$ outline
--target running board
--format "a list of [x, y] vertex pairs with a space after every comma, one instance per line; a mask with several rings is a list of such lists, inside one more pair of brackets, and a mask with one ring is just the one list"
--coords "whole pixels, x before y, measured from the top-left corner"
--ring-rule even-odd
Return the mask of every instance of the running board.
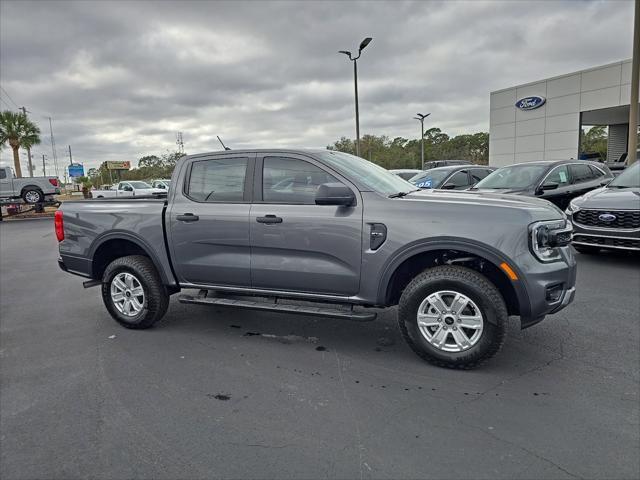
[[318, 316], [343, 319], [361, 322], [373, 321], [378, 314], [371, 312], [354, 311], [353, 306], [349, 305], [345, 308], [332, 308], [328, 306], [320, 306], [300, 305], [285, 303], [279, 303], [277, 298], [266, 300], [252, 300], [244, 298], [232, 297], [223, 297], [218, 293], [214, 293], [213, 296], [208, 296], [206, 290], [197, 295], [183, 294], [178, 297], [179, 303], [229, 307], [263, 311], [267, 311], [289, 313], [303, 315]]

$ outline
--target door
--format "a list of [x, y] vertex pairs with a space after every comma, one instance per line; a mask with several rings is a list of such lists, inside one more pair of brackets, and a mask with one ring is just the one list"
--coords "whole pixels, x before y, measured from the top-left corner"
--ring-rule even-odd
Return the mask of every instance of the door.
[[[284, 156], [265, 156], [256, 161], [256, 177], [253, 203], [251, 207], [250, 222], [252, 254], [251, 259], [251, 275], [253, 288], [257, 288], [348, 296], [358, 294], [359, 288], [362, 248], [362, 204], [358, 190], [345, 180], [338, 178], [321, 164], [307, 157], [288, 154]], [[315, 194], [320, 184], [337, 182], [347, 185], [356, 195], [356, 205], [350, 207], [315, 205]]]
[[544, 187], [540, 197], [550, 201], [563, 210], [568, 206], [570, 199], [570, 193], [572, 190], [571, 180], [568, 165], [564, 164], [556, 167], [550, 171], [542, 181], [540, 185], [552, 183], [553, 184], [557, 184], [557, 187], [552, 189], [544, 189]]
[[126, 197], [133, 196], [134, 194], [134, 190], [132, 186], [127, 182], [120, 182], [117, 189], [116, 196], [119, 197]]
[[9, 167], [4, 168], [0, 168], [0, 197], [10, 197], [14, 195], [13, 190], [12, 177], [11, 172]]
[[185, 166], [186, 170], [184, 185], [175, 185], [175, 196], [169, 207], [168, 220], [174, 269], [181, 284], [232, 286], [251, 287], [250, 270], [249, 217], [253, 161], [247, 154], [218, 156], [195, 161]]

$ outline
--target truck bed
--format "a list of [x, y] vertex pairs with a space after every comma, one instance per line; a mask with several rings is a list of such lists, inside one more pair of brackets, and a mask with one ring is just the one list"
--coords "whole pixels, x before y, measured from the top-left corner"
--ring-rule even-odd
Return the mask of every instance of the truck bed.
[[113, 239], [127, 240], [142, 248], [157, 264], [161, 275], [168, 284], [175, 284], [167, 252], [164, 221], [164, 214], [166, 207], [166, 198], [146, 197], [87, 199], [64, 201], [59, 209], [63, 215], [65, 238], [59, 245], [61, 258], [71, 271], [90, 278], [95, 277], [95, 266], [92, 261], [98, 248], [119, 248], [118, 244], [113, 243]]

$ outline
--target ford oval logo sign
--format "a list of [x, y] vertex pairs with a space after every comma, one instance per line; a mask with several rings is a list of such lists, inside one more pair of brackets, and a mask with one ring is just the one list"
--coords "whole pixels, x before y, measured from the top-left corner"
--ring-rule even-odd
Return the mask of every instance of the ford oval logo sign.
[[603, 213], [605, 214], [600, 214], [598, 217], [599, 220], [603, 222], [608, 223], [615, 221], [617, 219], [616, 215], [615, 215], [608, 213]]
[[516, 102], [515, 106], [522, 110], [531, 110], [536, 109], [542, 106], [546, 101], [545, 97], [535, 96], [526, 97], [521, 99]]

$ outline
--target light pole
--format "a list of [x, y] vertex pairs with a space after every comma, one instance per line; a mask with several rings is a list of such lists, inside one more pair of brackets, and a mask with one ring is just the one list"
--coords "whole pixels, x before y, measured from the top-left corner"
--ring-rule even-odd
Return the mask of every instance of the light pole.
[[357, 77], [357, 59], [359, 59], [361, 55], [362, 50], [370, 43], [372, 39], [371, 37], [367, 37], [360, 44], [357, 56], [353, 58], [350, 51], [340, 51], [338, 52], [347, 55], [349, 59], [353, 62], [354, 68], [355, 103], [356, 127], [356, 155], [360, 157], [360, 142], [359, 119], [358, 90]]
[[425, 114], [417, 113], [417, 116], [413, 119], [419, 120], [421, 125], [421, 167], [423, 171], [424, 169], [424, 119], [430, 115], [430, 113]]

